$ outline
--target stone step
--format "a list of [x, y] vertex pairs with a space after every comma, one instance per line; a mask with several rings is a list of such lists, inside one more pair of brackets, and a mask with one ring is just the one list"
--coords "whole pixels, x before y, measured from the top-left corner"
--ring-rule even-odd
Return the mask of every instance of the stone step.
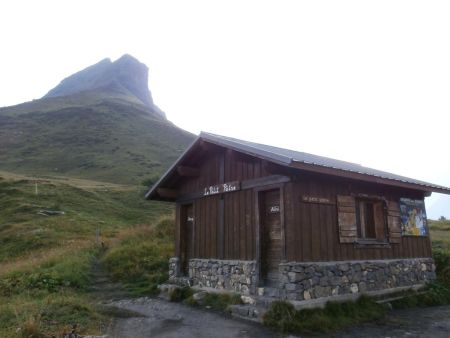
[[381, 304], [386, 303], [388, 303], [397, 300], [409, 297], [423, 294], [427, 293], [427, 292], [420, 289], [418, 290], [411, 290], [395, 292], [374, 296], [372, 297], [376, 302]]
[[264, 314], [267, 310], [265, 308], [256, 306], [254, 305], [249, 305], [246, 304], [242, 305], [233, 305], [229, 306], [229, 309], [232, 316], [235, 317], [247, 320], [249, 320], [257, 322], [262, 323]]

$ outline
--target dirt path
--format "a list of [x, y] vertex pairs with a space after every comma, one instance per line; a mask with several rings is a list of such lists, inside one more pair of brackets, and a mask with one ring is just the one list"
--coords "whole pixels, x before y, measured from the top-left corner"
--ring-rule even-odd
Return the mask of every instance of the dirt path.
[[91, 293], [92, 297], [96, 298], [100, 302], [109, 302], [112, 300], [118, 300], [132, 297], [131, 294], [121, 285], [117, 283], [112, 282], [109, 276], [102, 266], [99, 259], [95, 259], [97, 260], [93, 264], [92, 269], [90, 275], [91, 281], [91, 285], [88, 291]]
[[171, 303], [160, 299], [148, 298], [141, 298], [133, 300], [126, 300], [114, 302], [111, 305], [143, 314], [146, 317], [136, 318], [128, 318], [118, 319], [110, 335], [111, 338], [139, 338], [144, 337], [163, 338], [259, 338], [280, 337], [266, 328], [258, 324], [246, 321], [234, 319], [226, 315], [189, 307], [178, 303]]

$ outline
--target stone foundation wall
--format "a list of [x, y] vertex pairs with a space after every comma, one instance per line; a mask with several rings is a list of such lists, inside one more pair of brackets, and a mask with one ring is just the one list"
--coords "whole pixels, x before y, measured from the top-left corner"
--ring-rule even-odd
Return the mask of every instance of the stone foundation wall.
[[186, 276], [182, 276], [181, 273], [181, 265], [180, 261], [178, 257], [173, 257], [169, 259], [169, 280], [168, 278], [169, 283], [170, 283], [182, 286], [192, 286], [192, 279]]
[[291, 300], [307, 300], [316, 298], [380, 290], [428, 283], [436, 279], [435, 268], [432, 258], [417, 258], [415, 259], [364, 261], [309, 263], [292, 262], [284, 263], [279, 265], [280, 277], [280, 298]]
[[209, 287], [219, 289], [225, 289], [247, 295], [250, 294], [255, 294], [258, 283], [258, 279], [256, 267], [256, 261], [227, 260], [205, 259], [191, 259], [189, 262], [189, 276], [192, 280], [194, 285], [197, 285], [201, 287]]

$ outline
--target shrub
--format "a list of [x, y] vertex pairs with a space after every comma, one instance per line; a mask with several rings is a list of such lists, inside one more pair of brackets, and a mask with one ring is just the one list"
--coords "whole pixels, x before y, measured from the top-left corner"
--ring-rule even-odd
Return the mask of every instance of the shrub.
[[433, 258], [435, 262], [436, 266], [436, 271], [438, 279], [445, 284], [447, 284], [450, 288], [450, 250], [438, 249], [434, 249], [433, 252]]
[[191, 288], [187, 287], [184, 287], [180, 288], [176, 288], [171, 291], [169, 295], [169, 300], [172, 302], [181, 302], [191, 297], [194, 293], [194, 292]]
[[269, 310], [265, 314], [263, 318], [264, 324], [265, 325], [283, 333], [291, 332], [293, 329], [292, 324], [294, 320], [296, 313], [294, 306], [290, 303], [282, 301], [274, 301], [271, 305]]
[[45, 337], [41, 330], [41, 319], [39, 315], [35, 316], [30, 316], [23, 324], [20, 328], [20, 329], [19, 333], [21, 337], [26, 338], [41, 338]]
[[202, 305], [206, 306], [210, 306], [213, 309], [221, 311], [224, 311], [229, 307], [227, 306], [240, 304], [242, 303], [241, 298], [239, 294], [221, 293], [208, 293], [205, 297], [202, 302]]

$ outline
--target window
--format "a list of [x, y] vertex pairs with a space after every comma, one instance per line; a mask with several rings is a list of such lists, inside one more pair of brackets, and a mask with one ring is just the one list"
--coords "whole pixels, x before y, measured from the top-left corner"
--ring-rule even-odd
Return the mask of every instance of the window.
[[357, 228], [358, 238], [368, 240], [386, 241], [386, 234], [385, 210], [383, 201], [366, 199], [357, 199]]
[[392, 200], [386, 200], [382, 197], [374, 196], [375, 197], [347, 195], [337, 195], [338, 227], [339, 225], [339, 239], [340, 243], [355, 243], [364, 247], [373, 247], [378, 246], [383, 247], [389, 247], [389, 243], [401, 243], [400, 210], [398, 201]]

